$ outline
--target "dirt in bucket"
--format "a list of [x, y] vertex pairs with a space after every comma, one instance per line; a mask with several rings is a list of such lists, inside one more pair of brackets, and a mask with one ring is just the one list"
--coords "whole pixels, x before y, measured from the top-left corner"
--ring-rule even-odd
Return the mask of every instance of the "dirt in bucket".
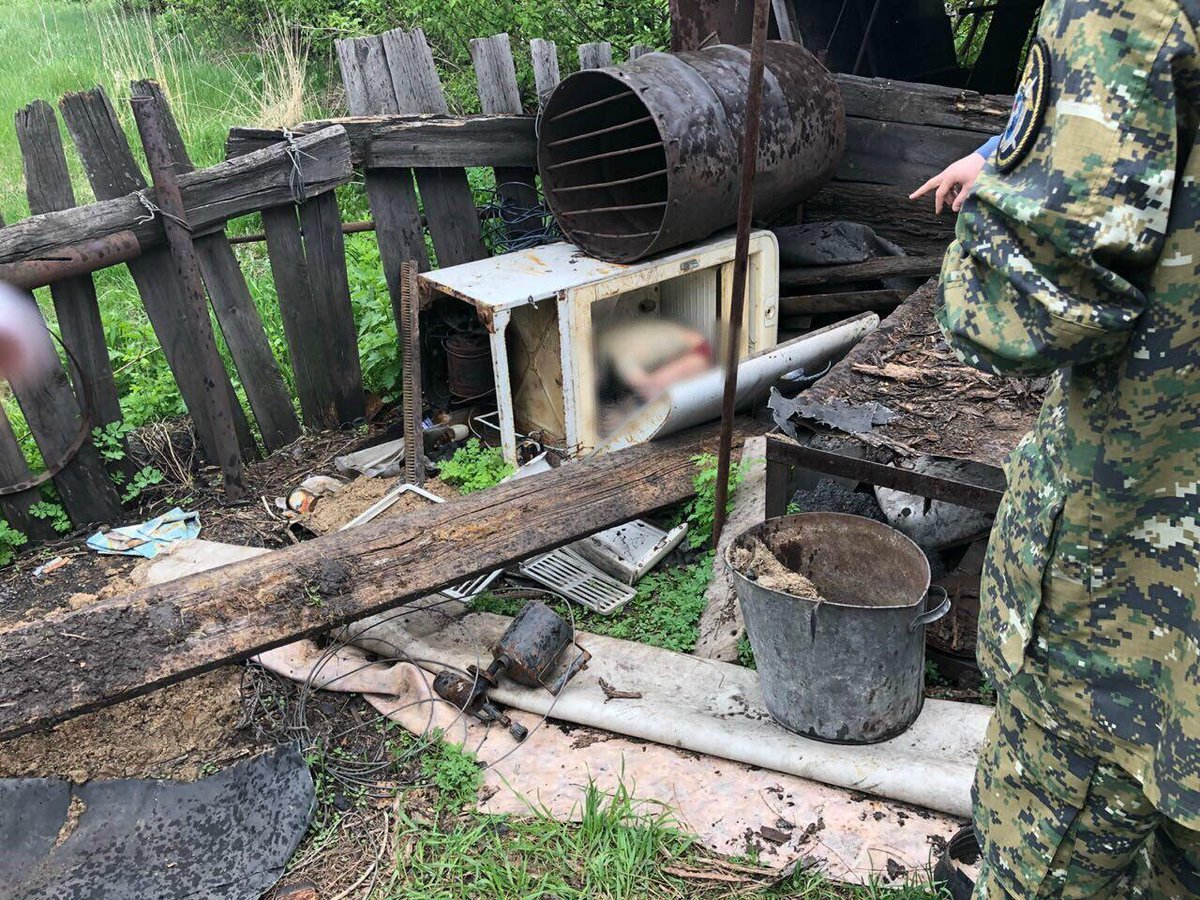
[[778, 591], [794, 596], [820, 602], [824, 600], [819, 589], [808, 577], [786, 566], [756, 534], [743, 545], [736, 546], [730, 553], [730, 562], [735, 569], [767, 589]]

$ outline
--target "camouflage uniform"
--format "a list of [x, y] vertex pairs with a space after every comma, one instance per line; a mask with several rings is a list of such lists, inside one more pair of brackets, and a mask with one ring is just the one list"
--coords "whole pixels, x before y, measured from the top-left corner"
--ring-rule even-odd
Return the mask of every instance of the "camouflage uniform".
[[[1200, 0], [1048, 0], [1038, 29], [1050, 70], [1044, 116], [1014, 166], [989, 161], [964, 205], [943, 270], [938, 318], [948, 339], [965, 360], [989, 373], [1054, 376], [1038, 422], [1007, 462], [1008, 492], [994, 528], [983, 579], [979, 661], [1000, 696], [976, 783], [976, 826], [985, 841], [985, 863], [979, 897], [1200, 896], [1200, 153], [1194, 149], [1200, 112]], [[1124, 881], [1136, 856], [1143, 862], [1134, 888]]]

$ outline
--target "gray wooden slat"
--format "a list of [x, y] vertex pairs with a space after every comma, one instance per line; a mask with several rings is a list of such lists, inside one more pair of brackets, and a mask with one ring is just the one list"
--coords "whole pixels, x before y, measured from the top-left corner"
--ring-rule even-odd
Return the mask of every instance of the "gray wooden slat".
[[329, 357], [323, 323], [314, 301], [296, 207], [278, 206], [263, 210], [262, 215], [269, 258], [281, 310], [281, 318], [296, 384], [297, 393], [305, 425], [314, 429], [336, 428], [340, 425], [332, 380], [328, 374]]
[[632, 61], [650, 53], [655, 52], [653, 47], [641, 44], [635, 44], [630, 47], [628, 55], [628, 59]]
[[[471, 54], [476, 76], [477, 90], [484, 114], [519, 114], [523, 112], [519, 86], [508, 33], [504, 33], [485, 38], [476, 38], [471, 41]], [[519, 207], [529, 208], [537, 204], [536, 171], [532, 168], [496, 167], [494, 171], [499, 195]], [[522, 225], [509, 226], [510, 231], [526, 231], [538, 227], [537, 223], [527, 222]]]
[[796, 14], [791, 0], [772, 0], [772, 9], [780, 40], [804, 44], [796, 18]]
[[593, 69], [613, 66], [612, 44], [608, 42], [596, 42], [579, 45], [578, 54], [581, 69]]
[[366, 413], [356, 329], [349, 290], [344, 241], [339, 210], [335, 194], [331, 191], [309, 199], [299, 206], [299, 215], [304, 237], [305, 254], [312, 295], [320, 317], [328, 351], [326, 374], [333, 386], [335, 406], [339, 424], [348, 425], [362, 420]]
[[[487, 257], [488, 253], [483, 242], [473, 198], [465, 171], [453, 168], [417, 169], [416, 177], [438, 263], [442, 268]], [[392, 82], [399, 113], [449, 113], [431, 51], [422, 30], [395, 29], [380, 36]]]
[[[13, 528], [23, 533], [32, 540], [52, 539], [56, 535], [49, 521], [30, 516], [29, 508], [41, 499], [37, 488], [22, 493], [0, 496], [0, 516]], [[14, 433], [10, 422], [2, 407], [0, 407], [0, 486], [12, 485], [30, 479], [31, 472]]]
[[[13, 378], [10, 384], [47, 466], [56, 465], [63, 459], [82, 427], [81, 408], [64, 369], [56, 364], [50, 371], [31, 378]], [[120, 498], [89, 436], [71, 459], [53, 480], [64, 507], [76, 526], [115, 521], [123, 512]], [[57, 360], [57, 352], [47, 331], [41, 339], [45, 344], [35, 352]], [[27, 295], [29, 304], [37, 307], [32, 295]]]
[[[284, 380], [274, 357], [259, 313], [225, 232], [221, 230], [210, 234], [196, 236], [194, 240], [196, 254], [212, 306], [256, 420], [266, 449], [270, 452], [287, 445], [300, 436], [301, 432]], [[169, 145], [178, 174], [195, 170], [164, 95], [156, 82], [138, 81], [132, 85], [132, 97], [149, 97], [161, 106]]]
[[530, 39], [531, 56], [539, 105], [539, 109], [543, 106], [561, 79], [556, 46], [554, 42], [539, 38]]
[[[179, 313], [186, 303], [170, 254], [166, 249], [153, 249], [127, 264], [193, 422], [208, 459], [218, 459], [216, 442], [205, 410], [202, 368]], [[108, 96], [100, 87], [89, 91], [65, 95], [60, 102], [61, 111], [97, 199], [113, 199], [148, 187], [145, 178], [135, 160]], [[225, 384], [233, 403], [233, 417], [243, 455], [253, 456], [256, 452], [253, 435], [231, 383], [226, 377]]]
[[[62, 339], [71, 350], [91, 391], [94, 423], [99, 426], [121, 420], [122, 415], [93, 280], [89, 274], [55, 283], [50, 290]], [[23, 159], [27, 196], [32, 214], [36, 214], [75, 207], [76, 203], [56, 114], [51, 106], [43, 100], [37, 100], [15, 113], [16, 132]]]

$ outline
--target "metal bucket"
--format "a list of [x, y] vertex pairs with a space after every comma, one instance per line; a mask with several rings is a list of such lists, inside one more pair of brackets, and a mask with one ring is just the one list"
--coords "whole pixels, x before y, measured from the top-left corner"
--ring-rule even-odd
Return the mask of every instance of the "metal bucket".
[[[726, 551], [759, 673], [767, 708], [781, 725], [804, 736], [837, 743], [872, 743], [894, 737], [909, 727], [921, 711], [924, 698], [925, 625], [944, 616], [951, 606], [948, 597], [929, 610], [930, 571], [927, 558], [917, 545], [894, 528], [865, 518], [837, 513], [808, 513], [769, 520], [740, 534]], [[802, 574], [819, 590], [821, 600], [807, 599], [760, 583], [779, 584], [761, 572], [755, 577], [739, 570], [758, 541], [788, 570]]]
[[[627, 263], [704, 237], [736, 222], [742, 136], [744, 132], [750, 55], [746, 48], [720, 45], [680, 54], [651, 53], [619, 66], [581, 71], [561, 81], [540, 114], [538, 163], [546, 200], [567, 238], [596, 258]], [[832, 76], [812, 54], [796, 43], [771, 41], [766, 45], [760, 140], [754, 194], [755, 216], [764, 219], [813, 195], [832, 177], [845, 146], [845, 121], [842, 95]]]
[[494, 392], [494, 384], [489, 342], [486, 334], [464, 333], [450, 336], [443, 341], [447, 356], [449, 391], [454, 398], [462, 400], [476, 399]]

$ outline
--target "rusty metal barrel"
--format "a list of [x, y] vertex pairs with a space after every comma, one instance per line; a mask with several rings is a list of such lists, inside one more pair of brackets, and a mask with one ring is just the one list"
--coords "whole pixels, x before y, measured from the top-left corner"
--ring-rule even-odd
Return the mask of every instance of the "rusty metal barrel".
[[[736, 222], [740, 151], [744, 130], [750, 56], [747, 48], [719, 44], [700, 51], [676, 54], [651, 53], [623, 65], [577, 72], [558, 84], [542, 111], [538, 142], [538, 163], [546, 200], [567, 238], [594, 257], [617, 262], [630, 262], [707, 236]], [[766, 48], [761, 127], [754, 200], [756, 217], [763, 219], [811, 196], [831, 178], [846, 144], [843, 97], [830, 73], [808, 52], [796, 43], [771, 41]]]

